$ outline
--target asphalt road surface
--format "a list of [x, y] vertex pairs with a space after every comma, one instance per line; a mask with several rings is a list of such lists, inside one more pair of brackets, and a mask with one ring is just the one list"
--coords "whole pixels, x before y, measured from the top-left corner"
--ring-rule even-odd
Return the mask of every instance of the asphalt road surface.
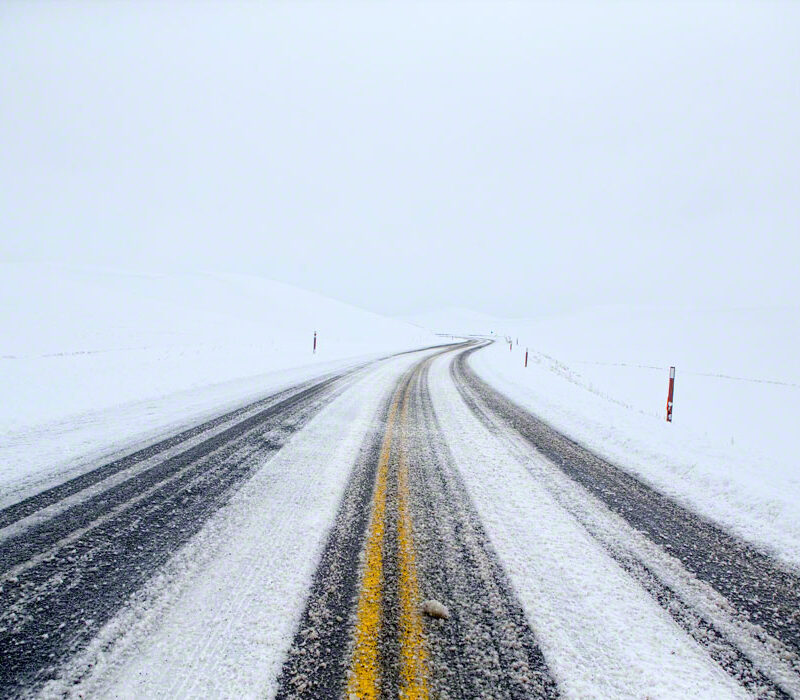
[[[692, 513], [511, 402], [471, 371], [469, 357], [485, 343], [472, 341], [393, 356], [279, 392], [89, 471], [0, 511], [0, 696], [210, 696], [223, 694], [293, 698], [503, 698], [696, 696], [713, 697], [800, 697], [800, 578], [766, 555]], [[226, 572], [232, 585], [210, 586], [211, 567], [188, 571], [168, 606], [176, 622], [156, 610], [166, 593], [154, 583], [230, 511], [240, 519], [216, 547], [232, 547]], [[331, 446], [345, 433], [354, 446], [339, 468]], [[204, 581], [203, 603], [190, 621], [182, 611]], [[119, 622], [125, 614], [150, 622], [135, 634]], [[237, 570], [236, 555], [249, 543], [248, 557]], [[252, 523], [261, 540], [246, 534], [242, 518]], [[279, 498], [282, 509], [252, 505]], [[371, 412], [364, 424], [354, 420], [359, 408]], [[248, 621], [264, 634], [242, 633]], [[235, 582], [247, 572], [247, 591]]]

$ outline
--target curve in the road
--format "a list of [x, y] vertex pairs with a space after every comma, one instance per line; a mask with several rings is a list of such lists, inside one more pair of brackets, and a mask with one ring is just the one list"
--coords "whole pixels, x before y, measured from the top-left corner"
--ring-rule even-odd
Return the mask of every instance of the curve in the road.
[[[700, 606], [689, 595], [682, 597], [674, 586], [657, 577], [646, 558], [639, 558], [609, 542], [600, 542], [614, 559], [639, 582], [682, 628], [702, 644], [716, 661], [749, 690], [760, 697], [788, 697], [800, 693], [800, 627], [797, 623], [797, 612], [800, 608], [800, 577], [748, 543], [742, 541], [665, 496], [620, 467], [605, 460], [513, 402], [480, 378], [470, 367], [469, 356], [481, 347], [477, 346], [458, 354], [451, 366], [451, 376], [462, 397], [477, 418], [495, 433], [512, 433], [521, 437], [536, 454], [544, 457], [632, 528], [631, 532], [645, 537], [666, 557], [676, 559], [685, 570], [685, 578], [702, 582], [719, 594], [717, 600], [707, 595]], [[577, 509], [572, 515], [586, 521]], [[592, 532], [592, 523], [583, 522], [588, 531]]]
[[[468, 358], [484, 344], [466, 343], [429, 349], [394, 383], [365, 438], [350, 475], [351, 451], [340, 474], [348, 480], [314, 574], [304, 608], [277, 681], [279, 698], [477, 697], [522, 698], [557, 697], [561, 691], [552, 670], [562, 656], [542, 653], [548, 621], [535, 615], [518, 567], [502, 565], [512, 538], [497, 530], [494, 492], [484, 496], [486, 482], [516, 472], [513, 497], [537, 493], [537, 509], [552, 498], [551, 518], [569, 520], [604, 560], [649, 610], [697, 656], [700, 665], [733, 688], [758, 697], [800, 697], [800, 576], [682, 506], [510, 401], [472, 371]], [[294, 433], [355, 382], [364, 365], [267, 397], [116, 460], [0, 511], [0, 696], [12, 696], [38, 689], [127, 602]], [[423, 601], [432, 599], [447, 606], [449, 618], [437, 619], [423, 614]], [[483, 468], [490, 455], [507, 459], [497, 478]], [[538, 513], [521, 506], [509, 513], [528, 513], [516, 524], [524, 527]], [[526, 545], [521, 551], [530, 563], [541, 550]], [[568, 628], [582, 640], [579, 622]], [[353, 433], [352, 451], [364, 433]], [[560, 579], [548, 601], [564, 588]]]
[[[554, 697], [559, 694], [531, 629], [458, 477], [435, 419], [428, 394], [427, 370], [436, 355], [418, 362], [400, 381], [384, 408], [380, 431], [370, 435], [356, 466], [313, 581], [307, 605], [279, 679], [278, 698], [395, 697]], [[451, 613], [447, 621], [423, 616], [421, 605], [425, 598], [445, 603]]]

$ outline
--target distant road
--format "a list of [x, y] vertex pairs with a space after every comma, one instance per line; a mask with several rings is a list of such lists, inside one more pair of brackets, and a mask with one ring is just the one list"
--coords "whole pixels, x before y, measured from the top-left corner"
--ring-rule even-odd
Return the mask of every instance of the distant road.
[[0, 695], [61, 695], [212, 696], [472, 698], [481, 697], [800, 697], [800, 577], [586, 449], [508, 400], [471, 371], [469, 360], [486, 342], [472, 341], [398, 355], [299, 385], [203, 423], [0, 510]]

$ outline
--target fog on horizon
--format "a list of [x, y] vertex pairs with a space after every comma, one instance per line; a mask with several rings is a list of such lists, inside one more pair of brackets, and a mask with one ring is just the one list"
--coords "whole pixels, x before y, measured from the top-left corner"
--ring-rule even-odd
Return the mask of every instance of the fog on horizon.
[[453, 305], [503, 317], [528, 316], [599, 304], [643, 303], [715, 306], [797, 305], [800, 287], [800, 5], [786, 2], [378, 3], [4, 3], [0, 16], [0, 261], [50, 260], [160, 270], [212, 269], [264, 275], [389, 315]]

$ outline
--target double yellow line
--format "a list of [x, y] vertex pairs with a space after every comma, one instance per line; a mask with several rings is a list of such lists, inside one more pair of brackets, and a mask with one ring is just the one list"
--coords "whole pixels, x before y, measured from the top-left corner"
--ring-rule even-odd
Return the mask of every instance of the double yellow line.
[[410, 378], [394, 397], [390, 408], [380, 454], [373, 499], [373, 506], [365, 553], [365, 565], [358, 602], [353, 655], [351, 661], [347, 692], [348, 698], [372, 699], [380, 696], [380, 673], [379, 640], [381, 634], [384, 575], [383, 549], [386, 530], [387, 490], [394, 434], [399, 433], [395, 446], [398, 490], [398, 509], [397, 540], [399, 575], [398, 579], [400, 646], [400, 697], [416, 700], [428, 698], [429, 690], [427, 672], [428, 658], [420, 609], [420, 596], [415, 559], [408, 479], [407, 447], [408, 435], [408, 407], [411, 382]]

